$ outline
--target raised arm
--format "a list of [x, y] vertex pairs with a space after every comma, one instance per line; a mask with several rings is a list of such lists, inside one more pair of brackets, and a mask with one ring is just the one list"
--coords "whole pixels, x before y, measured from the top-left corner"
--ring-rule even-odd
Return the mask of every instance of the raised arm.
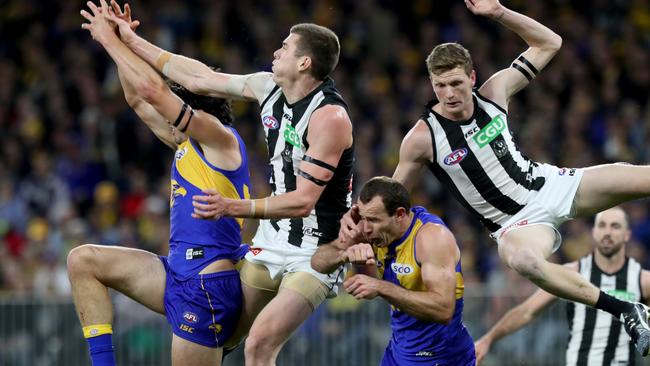
[[[121, 78], [128, 86], [128, 98], [134, 104], [147, 119], [153, 118], [154, 114], [148, 106], [152, 108], [169, 123], [173, 123], [179, 130], [194, 138], [202, 144], [212, 147], [227, 150], [234, 150], [238, 153], [238, 142], [230, 130], [224, 126], [214, 117], [199, 110], [193, 110], [171, 91], [167, 85], [157, 72], [125, 46], [115, 33], [111, 22], [120, 25], [120, 32], [125, 28], [130, 29], [127, 22], [109, 13], [106, 3], [102, 1], [102, 11], [91, 3], [90, 8], [93, 14], [83, 11], [82, 15], [91, 23], [83, 24], [84, 28], [90, 31], [94, 39], [101, 43], [108, 53], [118, 66]], [[221, 163], [221, 167], [230, 169], [235, 168], [239, 165], [240, 157], [231, 165]], [[161, 130], [160, 118], [156, 117], [156, 129]]]
[[[531, 322], [558, 297], [539, 289], [523, 302], [510, 310], [484, 335], [475, 343], [475, 347], [477, 360], [477, 365], [487, 354], [492, 344], [502, 338], [517, 331]], [[575, 271], [579, 270], [577, 262], [572, 262], [565, 265]]]
[[[300, 171], [296, 178], [296, 189], [290, 192], [257, 200], [234, 200], [221, 197], [213, 190], [206, 190], [207, 195], [199, 196], [194, 196], [194, 217], [211, 219], [223, 216], [243, 218], [263, 218], [270, 219], [277, 218], [306, 217], [311, 213], [325, 188], [325, 184], [335, 175], [332, 170], [317, 164], [303, 160], [299, 167]], [[309, 144], [306, 155], [331, 167], [336, 168], [345, 149], [349, 148], [352, 143], [352, 125], [344, 108], [336, 105], [327, 105], [320, 108], [313, 113], [309, 125], [307, 140]]]
[[506, 109], [510, 98], [529, 83], [539, 71], [543, 69], [554, 56], [560, 48], [562, 43], [562, 38], [552, 30], [531, 18], [507, 8], [495, 0], [465, 0], [468, 9], [475, 14], [484, 16], [494, 19], [514, 32], [525, 41], [529, 48], [514, 60], [512, 66], [496, 73], [480, 87], [479, 92]]
[[168, 125], [167, 121], [161, 114], [157, 112], [153, 106], [143, 100], [136, 92], [134, 87], [127, 78], [123, 74], [123, 70], [118, 66], [118, 74], [124, 93], [127, 103], [134, 111], [138, 116], [163, 143], [175, 150], [178, 143], [183, 142], [177, 137], [175, 137], [170, 126]]
[[245, 75], [238, 75], [216, 72], [206, 65], [199, 61], [179, 55], [170, 53], [152, 44], [139, 36], [129, 27], [122, 29], [121, 25], [120, 30], [120, 37], [128, 47], [149, 64], [153, 66], [163, 74], [195, 94], [206, 95], [231, 99], [241, 99], [262, 102], [265, 89], [271, 79], [271, 74], [263, 72]]
[[421, 170], [429, 164], [433, 159], [433, 147], [429, 128], [423, 120], [419, 120], [416, 124], [407, 134], [402, 141], [400, 149], [399, 160], [398, 164], [392, 178], [400, 182], [410, 191], [419, 180]]

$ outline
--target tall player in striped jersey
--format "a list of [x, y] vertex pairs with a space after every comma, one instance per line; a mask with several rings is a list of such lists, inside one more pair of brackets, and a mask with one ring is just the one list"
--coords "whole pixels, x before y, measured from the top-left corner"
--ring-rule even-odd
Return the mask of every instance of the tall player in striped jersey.
[[364, 184], [359, 195], [358, 204], [362, 234], [358, 242], [343, 250], [334, 245], [321, 246], [311, 260], [313, 267], [325, 273], [333, 271], [343, 263], [352, 263], [364, 267], [363, 272], [347, 279], [344, 284], [346, 290], [358, 299], [372, 299], [378, 296], [385, 298], [391, 305], [391, 318], [392, 336], [381, 361], [381, 366], [451, 365], [465, 366], [475, 364], [473, 342], [462, 321], [464, 285], [461, 266], [460, 252], [453, 235], [441, 219], [419, 206], [411, 207], [409, 195], [405, 187], [395, 180], [385, 177], [374, 177]]
[[[172, 347], [172, 361], [174, 365], [220, 365], [222, 347], [234, 330], [242, 307], [241, 283], [234, 263], [244, 255], [240, 247], [242, 221], [231, 218], [207, 221], [192, 218], [192, 195], [208, 187], [216, 187], [223, 196], [247, 199], [250, 184], [245, 146], [235, 129], [231, 128], [232, 117], [227, 100], [194, 95], [181, 88], [170, 89], [156, 71], [132, 52], [120, 41], [108, 16], [108, 6], [103, 0], [100, 8], [89, 2], [91, 13], [83, 10], [82, 14], [89, 22], [82, 25], [101, 44], [116, 63], [127, 102], [157, 137], [175, 151], [171, 172], [170, 223], [170, 247], [168, 257], [159, 257], [153, 253], [137, 249], [96, 245], [83, 245], [71, 251], [68, 257], [68, 270], [75, 304], [84, 334], [88, 341], [93, 366], [115, 365], [112, 338], [112, 308], [108, 287], [123, 293], [151, 309], [166, 316], [173, 330]], [[130, 20], [130, 10], [126, 8], [126, 15], [116, 6], [116, 16]]]
[[[403, 140], [398, 165], [393, 177], [411, 188], [424, 167], [428, 167], [462, 204], [484, 224], [498, 244], [499, 255], [504, 263], [545, 290], [557, 296], [601, 309], [622, 320], [641, 354], [646, 356], [650, 348], [650, 329], [647, 322], [647, 309], [645, 305], [619, 300], [601, 291], [573, 271], [545, 260], [562, 242], [556, 226], [576, 216], [588, 216], [624, 201], [650, 196], [650, 167], [619, 164], [610, 164], [578, 169], [566, 169], [531, 161], [518, 150], [507, 127], [508, 103], [512, 96], [527, 85], [552, 58], [562, 45], [561, 37], [535, 20], [506, 8], [496, 0], [465, 0], [467, 7], [475, 14], [490, 17], [516, 32], [530, 47], [513, 61], [512, 66], [496, 73], [475, 91], [476, 74], [468, 51], [459, 44], [449, 43], [436, 46], [428, 57], [426, 62], [436, 99], [428, 105], [422, 117]], [[345, 217], [341, 237], [354, 236], [355, 226], [350, 214]]]
[[[615, 296], [631, 301], [643, 301], [647, 304], [650, 299], [650, 271], [643, 270], [638, 262], [632, 258], [626, 256], [626, 245], [630, 238], [629, 222], [622, 208], [615, 207], [596, 214], [592, 235], [595, 246], [593, 252], [564, 266], [576, 272], [602, 290]], [[615, 321], [606, 313], [579, 303], [567, 302], [567, 315], [569, 323], [570, 336], [566, 352], [566, 366], [583, 365], [635, 365], [634, 346], [629, 337], [623, 330], [620, 323]], [[543, 310], [553, 303], [556, 297], [542, 290], [538, 290], [521, 304], [507, 312], [487, 333], [476, 342], [477, 364], [485, 357], [493, 342], [520, 329], [535, 319]]]
[[353, 153], [352, 126], [346, 105], [329, 75], [337, 65], [340, 51], [339, 39], [330, 29], [314, 24], [299, 24], [292, 27], [288, 36], [274, 55], [272, 73], [260, 72], [247, 75], [237, 75], [215, 72], [200, 62], [164, 51], [135, 34], [123, 23], [120, 27], [122, 40], [141, 57], [169, 77], [193, 92], [218, 97], [226, 96], [259, 103], [261, 107], [261, 120], [265, 132], [271, 170], [271, 196], [254, 200], [232, 199], [212, 190], [206, 190], [204, 195], [195, 196], [195, 217], [210, 219], [222, 217], [246, 217], [262, 219], [253, 243], [240, 272], [244, 297], [244, 308], [238, 329], [249, 332], [245, 345], [246, 365], [273, 365], [282, 346], [292, 333], [335, 288], [341, 279], [336, 274], [324, 275], [312, 270], [310, 260], [318, 245], [337, 240], [340, 218], [350, 208]]

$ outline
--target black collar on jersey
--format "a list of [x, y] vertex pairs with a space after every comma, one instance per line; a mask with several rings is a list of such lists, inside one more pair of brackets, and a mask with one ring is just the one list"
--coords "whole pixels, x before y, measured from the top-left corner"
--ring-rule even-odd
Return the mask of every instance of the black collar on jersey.
[[307, 95], [299, 100], [291, 104], [287, 103], [286, 102], [287, 107], [291, 108], [295, 108], [298, 105], [302, 103], [310, 103], [313, 96], [319, 92], [325, 87], [330, 87], [334, 88], [335, 84], [332, 78], [328, 76], [324, 79], [322, 83], [320, 84], [313, 90]]

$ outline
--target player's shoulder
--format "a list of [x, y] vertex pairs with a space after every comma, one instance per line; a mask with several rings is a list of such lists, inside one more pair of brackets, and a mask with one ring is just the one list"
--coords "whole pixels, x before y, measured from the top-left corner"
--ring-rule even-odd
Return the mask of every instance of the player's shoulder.
[[309, 121], [310, 130], [315, 129], [322, 129], [324, 132], [330, 130], [335, 133], [340, 129], [344, 132], [351, 131], [351, 121], [346, 109], [342, 106], [337, 104], [326, 104], [314, 111]]
[[407, 133], [402, 142], [402, 149], [407, 149], [415, 151], [423, 151], [430, 148], [432, 143], [431, 131], [428, 125], [423, 119], [419, 119], [411, 129]]

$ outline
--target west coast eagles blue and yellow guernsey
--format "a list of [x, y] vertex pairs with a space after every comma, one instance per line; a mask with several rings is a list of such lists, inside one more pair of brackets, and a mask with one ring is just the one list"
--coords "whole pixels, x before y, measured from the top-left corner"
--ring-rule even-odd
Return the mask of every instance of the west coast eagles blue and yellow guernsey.
[[[382, 366], [395, 365], [475, 365], [475, 354], [473, 342], [462, 321], [464, 285], [460, 260], [456, 266], [456, 298], [455, 311], [451, 322], [447, 325], [419, 320], [391, 305], [391, 318], [392, 336], [382, 361]], [[398, 240], [385, 247], [375, 249], [378, 260], [378, 269], [380, 278], [412, 291], [427, 291], [422, 279], [420, 264], [416, 258], [416, 237], [419, 230], [427, 223], [446, 225], [438, 216], [428, 213], [423, 207], [417, 206], [411, 209], [414, 216], [410, 226], [406, 233]], [[428, 246], [436, 243], [427, 243]]]
[[223, 218], [216, 220], [205, 220], [192, 218], [192, 195], [201, 194], [202, 189], [216, 188], [223, 197], [238, 199], [248, 199], [250, 183], [246, 149], [244, 143], [235, 129], [231, 128], [239, 143], [242, 162], [239, 168], [231, 171], [218, 168], [207, 161], [198, 143], [190, 138], [179, 145], [176, 151], [171, 171], [170, 224], [170, 243], [169, 260], [170, 268], [178, 279], [186, 279], [197, 273], [208, 264], [218, 259], [240, 259], [243, 255], [241, 246], [241, 234], [243, 219]]

